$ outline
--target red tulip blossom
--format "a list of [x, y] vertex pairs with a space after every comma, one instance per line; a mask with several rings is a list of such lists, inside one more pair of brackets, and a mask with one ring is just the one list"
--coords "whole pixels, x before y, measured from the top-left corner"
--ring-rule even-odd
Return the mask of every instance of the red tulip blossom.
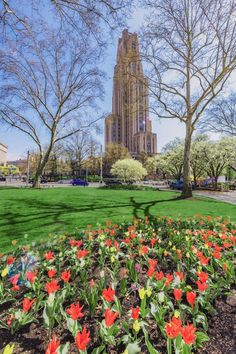
[[142, 246], [139, 252], [141, 254], [139, 255], [146, 254], [147, 254], [149, 250], [150, 249], [146, 246]]
[[194, 343], [196, 339], [196, 335], [195, 334], [196, 328], [194, 328], [193, 324], [192, 324], [184, 326], [181, 330], [181, 332], [184, 342], [188, 345], [192, 344]]
[[15, 261], [15, 258], [11, 256], [7, 258], [7, 264], [10, 265]]
[[46, 283], [46, 289], [48, 293], [49, 294], [53, 293], [60, 289], [60, 287], [57, 283], [59, 282], [57, 280], [53, 280], [50, 282]]
[[13, 286], [12, 289], [14, 291], [16, 291], [20, 289], [19, 285], [17, 285], [18, 281], [20, 275], [18, 274], [15, 275], [8, 280], [12, 283]]
[[88, 250], [84, 249], [80, 250], [77, 252], [77, 259], [80, 259], [85, 257], [89, 252]]
[[47, 261], [54, 259], [54, 253], [50, 251], [49, 251], [45, 253], [44, 256]]
[[175, 275], [179, 277], [180, 281], [181, 283], [182, 281], [184, 277], [184, 276], [183, 272], [177, 271], [176, 270]]
[[95, 286], [95, 283], [94, 279], [91, 279], [89, 283], [91, 289], [92, 288]]
[[221, 255], [220, 252], [213, 252], [212, 255], [215, 259], [221, 259]]
[[199, 291], [203, 292], [204, 291], [208, 288], [208, 284], [204, 283], [203, 283], [199, 280], [196, 282], [198, 287]]
[[150, 268], [156, 268], [156, 266], [158, 262], [158, 260], [148, 259], [148, 261]]
[[71, 319], [76, 320], [79, 318], [81, 318], [85, 315], [82, 312], [82, 310], [84, 306], [80, 306], [78, 302], [77, 304], [71, 304], [71, 305], [67, 310], [66, 308], [66, 312], [70, 315]]
[[112, 247], [112, 240], [108, 239], [105, 241], [106, 246], [110, 247], [111, 245]]
[[31, 308], [33, 304], [36, 300], [36, 299], [31, 300], [27, 298], [24, 298], [22, 306], [23, 306], [23, 312], [28, 312], [30, 308]]
[[147, 272], [147, 276], [151, 278], [153, 275], [155, 271], [155, 268], [150, 267]]
[[194, 306], [195, 299], [196, 297], [196, 293], [194, 292], [187, 292], [186, 295], [187, 301], [193, 308]]
[[134, 320], [138, 320], [140, 311], [140, 308], [138, 307], [136, 308], [131, 308], [131, 316]]
[[198, 272], [196, 273], [199, 279], [202, 283], [205, 283], [208, 279], [208, 273], [206, 273], [202, 271], [200, 272]]
[[160, 272], [156, 272], [155, 278], [157, 279], [155, 280], [162, 280], [164, 276], [164, 274], [161, 270]]
[[69, 242], [69, 244], [73, 247], [74, 246], [78, 247], [78, 248], [82, 246], [83, 242], [82, 241], [78, 241], [74, 239], [71, 239]]
[[49, 344], [46, 350], [45, 354], [57, 354], [57, 349], [59, 348], [60, 344], [60, 340], [57, 340], [57, 338], [55, 335]]
[[181, 330], [181, 327], [182, 323], [180, 318], [173, 317], [171, 321], [170, 322], [166, 324], [165, 328], [167, 336], [172, 339], [176, 337], [180, 334]]
[[111, 311], [108, 307], [105, 312], [105, 323], [106, 327], [111, 327], [115, 321], [119, 314], [117, 311]]
[[180, 301], [182, 296], [182, 289], [180, 289], [174, 288], [174, 294], [175, 300]]
[[166, 274], [166, 280], [165, 285], [168, 286], [169, 286], [171, 282], [173, 279], [173, 275], [170, 274]]
[[69, 282], [71, 275], [70, 271], [63, 271], [61, 274], [61, 278], [65, 283]]
[[91, 339], [90, 338], [90, 331], [87, 332], [87, 329], [85, 325], [81, 333], [79, 331], [76, 335], [75, 339], [75, 343], [78, 349], [81, 350], [86, 350], [86, 348]]
[[33, 272], [29, 271], [26, 273], [26, 279], [32, 284], [34, 283], [38, 272], [37, 271]]
[[107, 288], [109, 289], [104, 289], [102, 293], [103, 298], [108, 302], [110, 302], [114, 301], [114, 299], [115, 291], [111, 288]]
[[56, 275], [57, 271], [54, 269], [49, 269], [48, 272], [48, 277], [51, 278], [52, 278]]

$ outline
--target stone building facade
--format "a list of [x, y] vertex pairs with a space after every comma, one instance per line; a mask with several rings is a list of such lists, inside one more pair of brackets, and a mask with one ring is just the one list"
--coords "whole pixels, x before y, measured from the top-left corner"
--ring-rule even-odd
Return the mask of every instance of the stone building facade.
[[0, 164], [1, 166], [5, 166], [7, 161], [7, 146], [0, 142]]
[[135, 156], [145, 151], [148, 155], [157, 154], [157, 139], [156, 134], [152, 133], [152, 124], [148, 114], [149, 108], [148, 87], [148, 83], [143, 71], [139, 50], [138, 38], [136, 33], [129, 33], [127, 29], [122, 32], [122, 38], [119, 39], [117, 53], [117, 63], [114, 69], [112, 107], [112, 112], [105, 120], [105, 145], [112, 143], [117, 143], [127, 147], [131, 155]]

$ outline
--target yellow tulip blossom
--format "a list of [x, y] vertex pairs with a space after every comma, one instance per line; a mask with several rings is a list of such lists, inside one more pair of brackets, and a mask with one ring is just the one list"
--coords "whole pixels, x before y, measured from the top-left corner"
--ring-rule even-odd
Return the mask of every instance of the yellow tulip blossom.
[[5, 277], [8, 273], [8, 268], [6, 268], [2, 270], [1, 275], [3, 277]]
[[141, 300], [143, 300], [145, 296], [146, 292], [144, 288], [143, 288], [139, 289], [138, 293], [139, 291], [139, 296]]
[[3, 352], [3, 354], [13, 354], [14, 347], [14, 343], [12, 346], [8, 344], [5, 348]]
[[150, 297], [152, 293], [152, 289], [150, 288], [149, 287], [146, 291], [147, 296]]
[[139, 332], [140, 328], [140, 324], [139, 324], [138, 320], [135, 320], [133, 324], [133, 328], [135, 332]]

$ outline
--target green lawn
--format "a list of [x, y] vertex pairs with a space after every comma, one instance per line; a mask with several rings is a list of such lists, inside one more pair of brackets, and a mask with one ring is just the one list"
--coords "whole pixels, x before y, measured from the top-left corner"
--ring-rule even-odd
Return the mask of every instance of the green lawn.
[[216, 216], [222, 216], [230, 219], [236, 222], [236, 206], [217, 201], [210, 199], [197, 197], [189, 200], [176, 200], [178, 193], [163, 191], [134, 191], [108, 190], [91, 188], [75, 187], [70, 187], [66, 188], [61, 188], [36, 190], [28, 189], [0, 189], [0, 253], [11, 249], [11, 240], [18, 240], [20, 244], [24, 242], [24, 235], [27, 234], [30, 241], [35, 240], [47, 239], [49, 233], [62, 233], [65, 231], [72, 231], [76, 228], [84, 228], [88, 223], [94, 226], [98, 223], [104, 225], [106, 220], [112, 220], [114, 223], [132, 219], [132, 217], [142, 217], [146, 215], [168, 215], [174, 217], [183, 216], [192, 216], [196, 214]]

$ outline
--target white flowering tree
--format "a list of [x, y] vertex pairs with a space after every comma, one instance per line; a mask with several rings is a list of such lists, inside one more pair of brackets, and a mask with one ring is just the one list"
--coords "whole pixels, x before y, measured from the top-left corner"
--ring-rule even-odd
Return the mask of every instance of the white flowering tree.
[[117, 177], [122, 181], [126, 183], [134, 182], [135, 181], [139, 181], [143, 179], [146, 174], [147, 176], [147, 171], [142, 165], [140, 162], [132, 159], [122, 159], [124, 160], [119, 160], [113, 164], [113, 165], [111, 169], [111, 173], [112, 175]]

